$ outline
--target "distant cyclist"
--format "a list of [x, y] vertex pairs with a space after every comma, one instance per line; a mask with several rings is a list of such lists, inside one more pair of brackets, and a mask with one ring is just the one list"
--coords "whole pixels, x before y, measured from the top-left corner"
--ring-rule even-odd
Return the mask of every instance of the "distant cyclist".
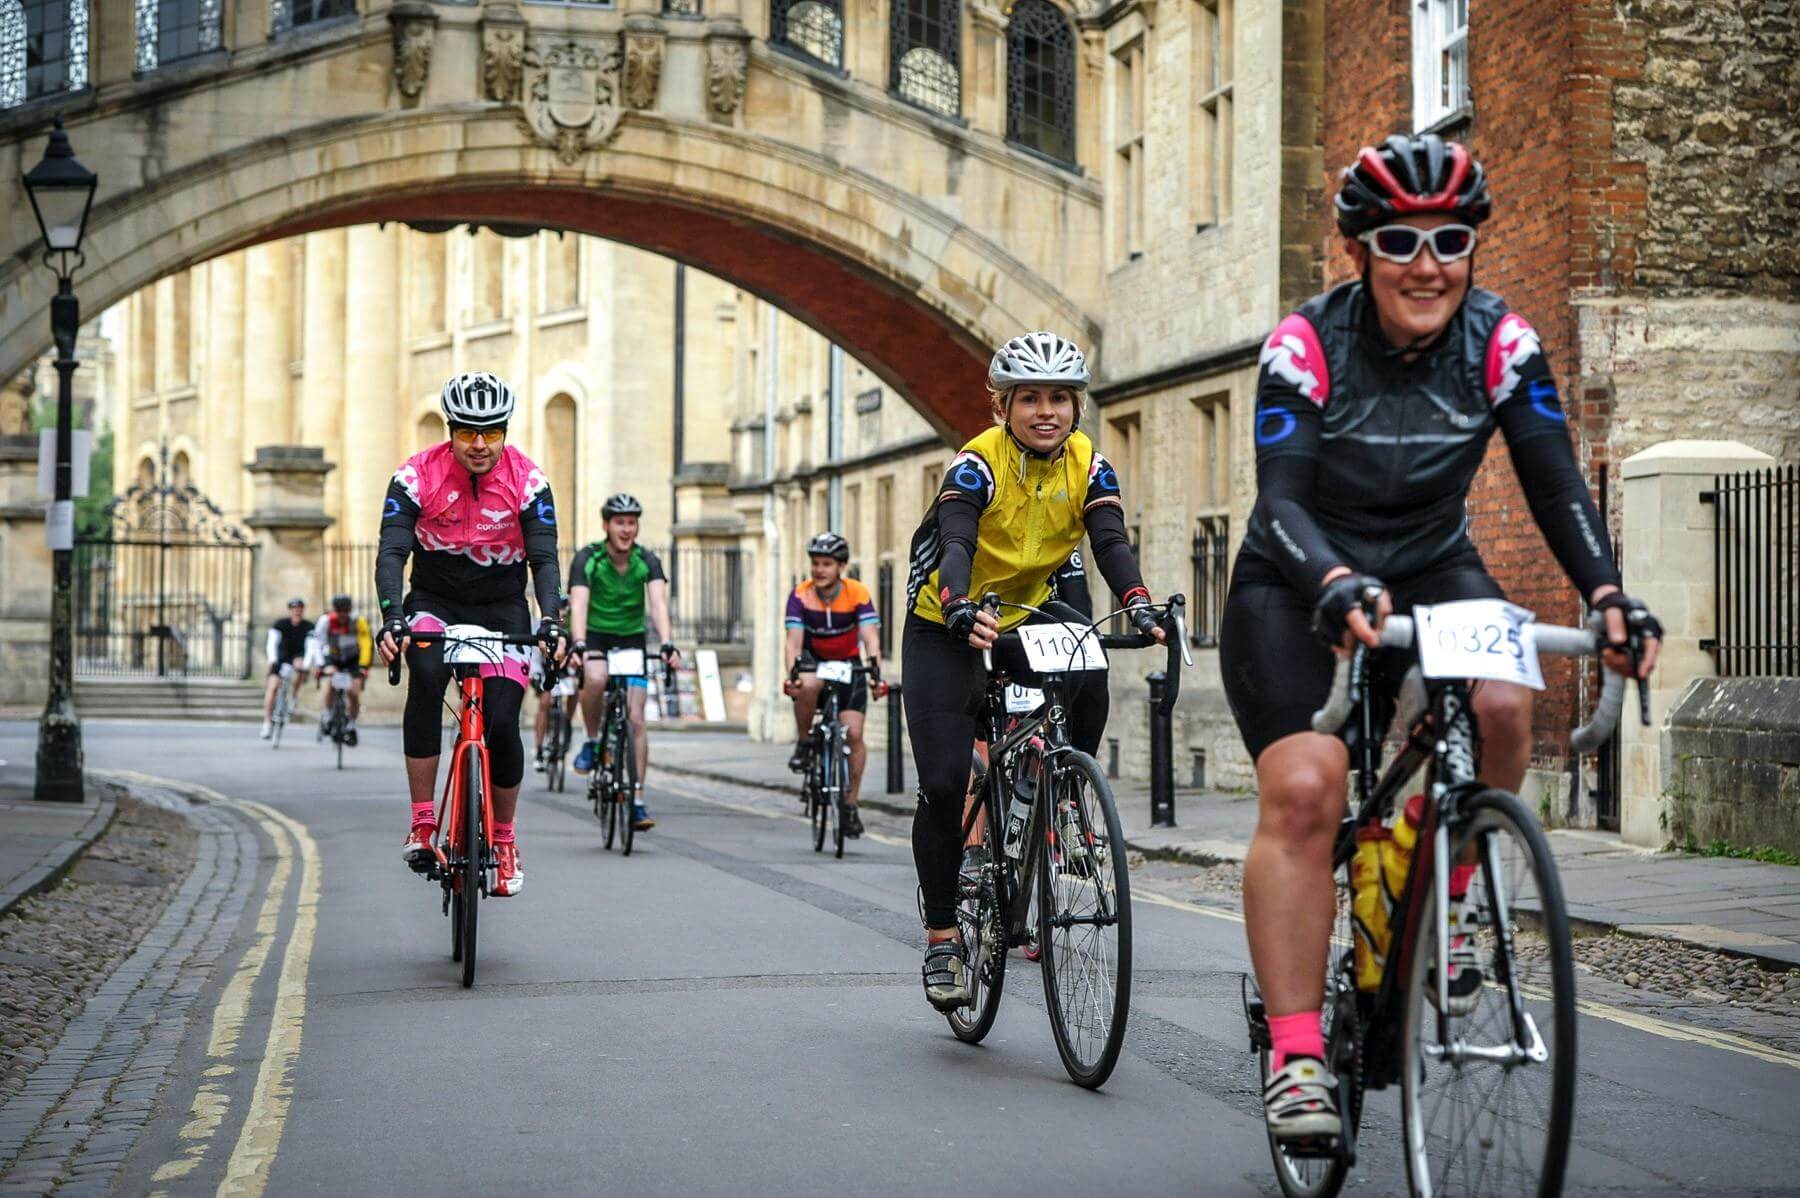
[[868, 754], [863, 734], [870, 689], [879, 697], [886, 692], [880, 674], [879, 649], [880, 619], [866, 586], [843, 573], [851, 549], [843, 536], [829, 531], [814, 536], [808, 545], [811, 577], [795, 586], [786, 601], [783, 692], [793, 698], [798, 738], [788, 767], [797, 772], [804, 769], [809, 733], [824, 685], [813, 672], [793, 677], [797, 662], [867, 659], [868, 677], [858, 675], [851, 683], [832, 683], [840, 693], [839, 712], [850, 747], [850, 783], [843, 804], [842, 819], [846, 837], [859, 837], [863, 831], [858, 810], [859, 787]]
[[281, 674], [284, 666], [292, 666], [294, 673], [290, 685], [298, 686], [304, 679], [307, 640], [314, 628], [313, 622], [305, 618], [305, 601], [298, 596], [288, 601], [288, 615], [272, 624], [265, 639], [269, 667], [265, 695], [264, 718], [260, 734], [261, 739], [268, 739], [272, 736], [275, 702], [283, 681]]
[[[682, 657], [673, 643], [666, 576], [656, 555], [637, 543], [642, 506], [631, 494], [617, 493], [602, 505], [604, 540], [586, 545], [576, 554], [570, 572], [571, 620], [585, 648], [585, 674], [579, 698], [587, 739], [572, 766], [578, 775], [591, 773], [599, 752], [598, 738], [608, 676], [607, 650], [646, 649], [646, 611], [660, 641], [658, 656], [670, 666], [678, 666]], [[637, 760], [637, 794], [633, 796], [633, 818], [636, 831], [655, 827], [643, 799], [643, 781], [647, 772], [649, 752], [645, 718], [648, 678], [643, 676], [630, 679], [628, 703]]]
[[[348, 673], [351, 680], [346, 696], [347, 714], [344, 738], [347, 745], [354, 746], [358, 743], [357, 723], [367, 672], [373, 658], [373, 641], [367, 619], [353, 613], [353, 601], [350, 595], [341, 593], [332, 597], [330, 614], [314, 628], [312, 638], [317, 660], [308, 664], [315, 666], [321, 681], [338, 672]], [[322, 729], [330, 714], [331, 696], [327, 691], [320, 717]]]
[[[542, 617], [534, 634], [556, 662], [566, 657], [569, 639], [556, 619], [560, 590], [555, 511], [547, 476], [521, 452], [504, 442], [516, 399], [510, 388], [492, 373], [459, 373], [444, 384], [439, 401], [451, 438], [412, 456], [395, 473], [385, 499], [375, 581], [384, 616], [378, 649], [386, 663], [404, 652], [410, 672], [404, 718], [404, 750], [413, 821], [402, 855], [413, 868], [424, 871], [435, 858], [435, 791], [442, 737], [443, 695], [451, 676], [441, 636], [416, 645], [411, 638], [466, 622], [505, 635], [531, 635], [531, 616], [525, 593], [527, 562]], [[516, 896], [524, 883], [513, 819], [525, 763], [518, 725], [528, 670], [527, 654], [495, 646], [496, 663], [480, 667], [493, 796], [496, 897]], [[412, 560], [411, 590], [401, 597], [408, 557]]]
[[[572, 716], [576, 702], [574, 694], [564, 697], [554, 694], [561, 671], [547, 666], [542, 649], [533, 651], [530, 682], [537, 695], [536, 712], [534, 722], [534, 751], [533, 772], [545, 772], [546, 764], [544, 754], [549, 715], [555, 703], [565, 703], [565, 714]], [[565, 628], [570, 627], [569, 598], [564, 594], [557, 618]]]

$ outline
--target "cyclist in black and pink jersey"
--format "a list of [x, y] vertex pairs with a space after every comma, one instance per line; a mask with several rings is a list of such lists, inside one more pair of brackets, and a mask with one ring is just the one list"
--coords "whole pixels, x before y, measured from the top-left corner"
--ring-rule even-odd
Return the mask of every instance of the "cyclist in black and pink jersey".
[[[504, 439], [516, 399], [505, 383], [489, 373], [458, 374], [444, 385], [440, 401], [451, 439], [413, 455], [395, 473], [386, 495], [376, 568], [377, 592], [384, 618], [378, 645], [385, 663], [406, 652], [409, 680], [404, 719], [404, 750], [413, 821], [402, 855], [412, 868], [425, 870], [434, 859], [435, 793], [442, 732], [443, 694], [451, 676], [440, 638], [412, 646], [408, 633], [442, 631], [449, 624], [471, 623], [497, 633], [522, 636], [531, 632], [525, 573], [529, 564], [541, 618], [535, 635], [555, 663], [567, 656], [569, 638], [553, 614], [561, 607], [554, 500], [544, 472]], [[513, 821], [524, 767], [519, 719], [529, 668], [528, 650], [494, 647], [501, 660], [481, 669], [493, 799], [497, 897], [519, 894], [523, 881]], [[408, 556], [412, 558], [411, 591], [400, 594]]]
[[[1503, 596], [1468, 535], [1466, 498], [1493, 432], [1500, 429], [1535, 521], [1565, 572], [1607, 621], [1607, 666], [1629, 673], [1628, 624], [1646, 638], [1639, 677], [1654, 665], [1660, 628], [1642, 605], [1622, 594], [1603, 523], [1576, 464], [1557, 390], [1536, 332], [1498, 296], [1470, 285], [1477, 230], [1491, 208], [1483, 170], [1461, 145], [1427, 134], [1361, 150], [1335, 197], [1339, 228], [1361, 277], [1310, 300], [1279, 324], [1262, 349], [1255, 424], [1258, 494], [1228, 592], [1220, 641], [1224, 688], [1257, 774], [1259, 821], [1245, 861], [1243, 891], [1251, 955], [1268, 1014], [1274, 1051], [1264, 1105], [1271, 1133], [1284, 1141], [1332, 1137], [1342, 1132], [1320, 1028], [1324, 973], [1334, 913], [1333, 842], [1345, 805], [1349, 752], [1344, 740], [1311, 731], [1310, 718], [1329, 692], [1334, 648], [1347, 652], [1353, 638], [1376, 649], [1380, 620], [1418, 605]], [[1482, 736], [1480, 778], [1490, 786], [1517, 791], [1531, 751], [1531, 692], [1520, 686], [1482, 681], [1472, 691]], [[1448, 952], [1451, 1016], [1472, 1010], [1482, 982], [1467, 902], [1453, 901]], [[1474, 866], [1452, 867], [1450, 897], [1463, 900]], [[1375, 676], [1389, 691], [1398, 681], [1375, 656]]]

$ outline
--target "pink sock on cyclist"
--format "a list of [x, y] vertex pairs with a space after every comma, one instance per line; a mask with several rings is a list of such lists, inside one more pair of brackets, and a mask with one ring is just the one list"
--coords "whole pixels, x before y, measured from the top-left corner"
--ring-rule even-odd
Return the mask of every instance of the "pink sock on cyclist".
[[1322, 1030], [1322, 1012], [1315, 1010], [1279, 1016], [1268, 1016], [1272, 1048], [1272, 1071], [1279, 1071], [1291, 1057], [1305, 1056], [1324, 1061], [1325, 1051]]
[[433, 803], [427, 802], [412, 804], [412, 826], [417, 827], [423, 825], [435, 826], [436, 821]]
[[1459, 900], [1465, 897], [1477, 867], [1471, 864], [1453, 865], [1449, 873], [1448, 888], [1450, 897]]
[[515, 842], [515, 825], [510, 822], [502, 822], [495, 820], [492, 839], [495, 844], [509, 844]]

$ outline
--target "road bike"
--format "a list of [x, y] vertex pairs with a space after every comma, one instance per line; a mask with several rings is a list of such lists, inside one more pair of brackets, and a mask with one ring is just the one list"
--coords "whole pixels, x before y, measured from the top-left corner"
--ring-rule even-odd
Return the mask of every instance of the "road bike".
[[805, 672], [813, 672], [822, 684], [814, 719], [805, 742], [805, 768], [802, 784], [802, 802], [806, 808], [815, 852], [822, 852], [828, 832], [832, 835], [836, 857], [843, 858], [844, 848], [843, 806], [850, 793], [850, 751], [847, 730], [841, 720], [839, 685], [853, 685], [868, 674], [862, 661], [845, 660], [796, 661], [790, 680]]
[[279, 683], [271, 716], [271, 749], [278, 749], [285, 726], [290, 720], [297, 705], [296, 691], [298, 683], [296, 667], [289, 661], [279, 666]]
[[334, 744], [337, 769], [343, 770], [344, 751], [349, 741], [349, 718], [348, 701], [355, 675], [350, 669], [336, 668], [326, 675], [331, 695], [327, 709], [318, 729], [317, 740], [329, 738]]
[[556, 672], [549, 689], [550, 705], [547, 715], [543, 746], [543, 762], [547, 789], [554, 792], [566, 790], [567, 755], [573, 736], [571, 712], [580, 678], [578, 665]]
[[[439, 802], [434, 847], [435, 861], [426, 876], [442, 885], [443, 911], [451, 920], [452, 960], [461, 964], [461, 985], [472, 988], [476, 967], [480, 899], [488, 893], [495, 862], [489, 837], [493, 822], [490, 756], [485, 741], [485, 710], [482, 681], [484, 667], [491, 672], [502, 664], [504, 648], [529, 648], [539, 643], [535, 637], [500, 634], [473, 624], [450, 624], [442, 632], [410, 633], [414, 647], [424, 648], [441, 639], [445, 658], [458, 685], [457, 732], [449, 773]], [[389, 664], [389, 684], [398, 685], [402, 657]]]
[[597, 818], [602, 822], [604, 846], [610, 851], [617, 839], [622, 856], [630, 856], [635, 838], [634, 804], [638, 781], [637, 756], [630, 713], [629, 690], [634, 681], [647, 679], [645, 653], [642, 649], [622, 648], [605, 651], [608, 671], [599, 740], [599, 749], [588, 784], [588, 799]]
[[[1365, 1092], [1400, 1084], [1406, 1169], [1412, 1194], [1558, 1194], [1561, 1190], [1573, 1118], [1576, 1069], [1575, 983], [1567, 913], [1554, 858], [1539, 822], [1517, 796], [1477, 781], [1480, 739], [1470, 679], [1485, 677], [1542, 686], [1535, 659], [1541, 654], [1589, 655], [1602, 648], [1602, 626], [1565, 628], [1532, 623], [1530, 613], [1499, 600], [1474, 600], [1387, 617], [1378, 635], [1404, 664], [1380, 662], [1360, 645], [1339, 664], [1330, 698], [1312, 720], [1313, 730], [1332, 735], [1348, 725], [1356, 800], [1338, 830], [1334, 859], [1338, 900], [1322, 1005], [1328, 1067], [1336, 1076], [1343, 1135], [1325, 1141], [1269, 1141], [1280, 1189], [1291, 1198], [1326, 1198], [1337, 1193], [1356, 1160]], [[1572, 752], [1589, 753], [1611, 737], [1623, 702], [1624, 678], [1608, 671], [1593, 718], [1570, 737]], [[1406, 729], [1398, 755], [1378, 774], [1385, 721], [1372, 676], [1384, 668], [1403, 673], [1392, 725]], [[1267, 1012], [1249, 974], [1242, 983], [1250, 1038], [1265, 1086], [1272, 1070]], [[1472, 995], [1451, 993], [1449, 954], [1458, 935], [1471, 935], [1482, 981]], [[1458, 863], [1475, 867], [1465, 897], [1450, 894], [1451, 870]], [[1420, 768], [1426, 770], [1426, 791], [1407, 805], [1400, 797]], [[1477, 918], [1452, 933], [1449, 913], [1457, 906]], [[1395, 856], [1402, 820], [1415, 846]], [[1361, 896], [1356, 881], [1358, 852], [1364, 854]]]
[[[1001, 602], [992, 593], [982, 600], [989, 612], [1008, 606], [1046, 620], [1002, 634], [999, 643], [1022, 650], [1031, 669], [1019, 678], [994, 668], [992, 651], [985, 654], [988, 677], [980, 720], [990, 757], [963, 819], [963, 844], [978, 843], [959, 876], [958, 924], [969, 963], [971, 1000], [946, 1015], [953, 1034], [967, 1043], [981, 1042], [993, 1025], [1004, 986], [1007, 952], [1036, 944], [1052, 1033], [1062, 1062], [1072, 1081], [1091, 1089], [1104, 1084], [1117, 1063], [1128, 1017], [1132, 953], [1130, 885], [1125, 840], [1110, 785], [1095, 759], [1070, 745], [1067, 721], [1072, 675], [1107, 668], [1103, 649], [1145, 648], [1158, 643], [1147, 634], [1102, 635], [1098, 626], [1120, 613], [1110, 613], [1095, 622], [1063, 622], [1063, 613]], [[1168, 656], [1164, 711], [1175, 703], [1186, 648], [1185, 599], [1178, 595], [1154, 607], [1166, 632]]]

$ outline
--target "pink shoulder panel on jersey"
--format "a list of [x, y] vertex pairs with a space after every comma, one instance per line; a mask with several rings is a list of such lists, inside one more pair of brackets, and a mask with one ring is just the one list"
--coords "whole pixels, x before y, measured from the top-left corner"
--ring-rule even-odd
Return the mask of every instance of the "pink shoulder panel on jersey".
[[1306, 398], [1321, 408], [1326, 404], [1329, 392], [1329, 375], [1322, 346], [1314, 328], [1304, 316], [1296, 312], [1283, 319], [1269, 337], [1260, 355], [1259, 362], [1277, 377], [1293, 385]]
[[1487, 346], [1484, 377], [1491, 405], [1497, 406], [1511, 397], [1521, 380], [1518, 367], [1533, 356], [1542, 352], [1540, 339], [1534, 328], [1522, 317], [1509, 311], [1497, 325]]

